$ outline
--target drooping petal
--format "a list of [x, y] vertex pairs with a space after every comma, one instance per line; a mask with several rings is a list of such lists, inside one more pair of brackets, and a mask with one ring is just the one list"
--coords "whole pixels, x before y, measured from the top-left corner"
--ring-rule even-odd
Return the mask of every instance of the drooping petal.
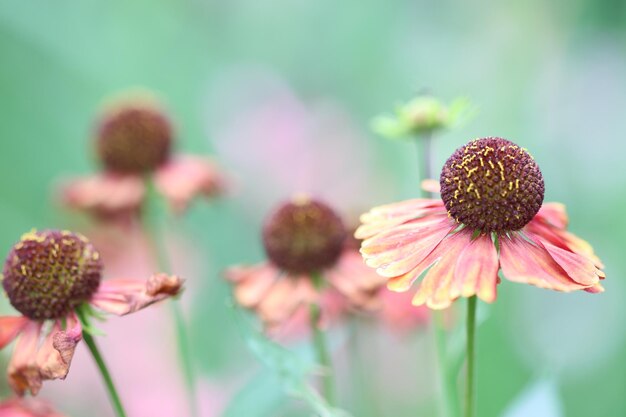
[[139, 210], [145, 194], [145, 188], [141, 177], [133, 175], [123, 175], [112, 173], [105, 173], [71, 181], [61, 188], [61, 199], [64, 204], [71, 208], [90, 212], [105, 219], [113, 219], [135, 213]]
[[155, 303], [176, 295], [180, 293], [182, 289], [183, 281], [180, 277], [173, 275], [161, 274], [153, 274], [146, 282], [124, 279], [116, 279], [103, 281], [97, 291], [92, 297], [90, 303], [103, 311], [118, 315], [124, 315], [133, 313]]
[[552, 257], [546, 249], [528, 241], [518, 234], [513, 234], [509, 236], [500, 236], [500, 263], [504, 276], [510, 281], [529, 284], [542, 288], [568, 292], [583, 289], [588, 286], [577, 283], [567, 273]]
[[39, 349], [37, 355], [37, 364], [42, 379], [65, 379], [69, 370], [76, 346], [82, 339], [82, 328], [79, 321], [73, 312], [66, 319], [67, 328], [63, 331], [58, 320], [53, 326], [50, 332]]
[[42, 377], [36, 362], [42, 323], [29, 320], [23, 329], [18, 339], [8, 366], [8, 378], [9, 384], [13, 390], [17, 395], [22, 396], [28, 391], [33, 395], [37, 394], [41, 388], [42, 384]]
[[162, 166], [155, 174], [155, 182], [158, 189], [166, 198], [174, 211], [180, 213], [185, 210], [191, 201], [198, 196], [213, 197], [222, 193], [225, 188], [225, 180], [217, 167], [212, 161], [207, 158], [202, 158], [189, 155], [185, 155], [176, 157]]
[[420, 283], [412, 301], [413, 305], [418, 306], [425, 304], [430, 308], [435, 309], [443, 309], [449, 307], [458, 296], [451, 292], [451, 286], [455, 273], [456, 265], [460, 255], [465, 248], [471, 244], [471, 231], [463, 229], [444, 240], [438, 247], [437, 255], [441, 258], [428, 271]]
[[342, 294], [347, 300], [351, 306], [361, 309], [368, 310], [374, 309], [378, 307], [379, 301], [375, 294], [386, 284], [386, 278], [379, 275], [365, 264], [361, 256], [355, 250], [347, 249], [342, 254], [336, 265], [325, 272], [325, 279]]
[[395, 228], [363, 241], [361, 251], [368, 266], [376, 268], [378, 273], [387, 277], [394, 277], [407, 273], [422, 261], [457, 225], [446, 216], [429, 216]]
[[583, 289], [587, 292], [596, 294], [601, 293], [603, 293], [605, 290], [602, 284], [598, 283], [590, 287]]
[[415, 199], [376, 207], [375, 207], [360, 217], [362, 224], [355, 232], [356, 239], [365, 239], [404, 223], [408, 221], [432, 214], [441, 214], [446, 213], [445, 208], [442, 201], [438, 199]]
[[306, 287], [306, 283], [302, 282], [310, 279], [303, 276], [299, 277], [283, 276], [281, 279], [277, 280], [257, 306], [256, 310], [260, 317], [266, 325], [271, 326], [279, 324], [285, 321], [293, 315], [297, 308], [301, 306], [305, 300], [307, 294]]
[[451, 287], [450, 294], [451, 299], [459, 296], [468, 297], [476, 295], [483, 301], [490, 303], [495, 301], [499, 267], [497, 250], [489, 235], [480, 235], [462, 250], [458, 258], [454, 274], [454, 281]]
[[29, 321], [27, 317], [21, 316], [5, 316], [0, 318], [0, 349], [4, 348], [8, 344], [16, 338], [17, 336], [27, 324]]
[[226, 278], [234, 283], [234, 296], [236, 301], [244, 307], [251, 308], [257, 305], [263, 298], [281, 273], [276, 267], [268, 263], [256, 266], [248, 267], [234, 267], [226, 271]]

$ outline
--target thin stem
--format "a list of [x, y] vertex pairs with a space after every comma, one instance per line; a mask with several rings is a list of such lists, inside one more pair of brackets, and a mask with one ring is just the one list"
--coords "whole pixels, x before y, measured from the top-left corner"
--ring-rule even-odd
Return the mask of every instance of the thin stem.
[[[330, 355], [327, 346], [325, 334], [321, 329], [319, 325], [321, 316], [321, 310], [319, 304], [313, 303], [310, 306], [310, 323], [313, 339], [313, 344], [319, 365], [321, 365], [322, 369], [321, 381], [322, 383], [322, 394], [330, 406], [335, 405], [335, 400], [334, 393], [335, 393], [332, 369], [332, 364]], [[314, 285], [318, 288], [322, 285], [323, 280], [320, 274], [313, 274], [313, 279]]]
[[[97, 346], [95, 341], [89, 332], [83, 331], [82, 336], [90, 351], [96, 363], [105, 383], [112, 406], [115, 412], [118, 417], [126, 417], [126, 414], [122, 405], [121, 401], [114, 384], [111, 375]], [[77, 309], [76, 312], [84, 328], [89, 328], [90, 324], [88, 318], [81, 309]]]
[[[169, 303], [172, 316], [174, 322], [179, 360], [181, 365], [192, 416], [198, 416], [198, 404], [196, 390], [196, 383], [195, 370], [191, 362], [191, 347], [189, 341], [189, 336], [183, 310], [178, 302], [174, 301]], [[171, 267], [168, 253], [163, 243], [164, 239], [162, 238], [161, 233], [159, 214], [156, 208], [156, 195], [152, 181], [146, 178], [146, 186], [148, 190], [148, 205], [149, 211], [145, 215], [143, 225], [144, 231], [152, 250], [156, 265], [160, 272], [171, 273]]]
[[[416, 136], [415, 141], [417, 149], [420, 169], [420, 180], [431, 179], [435, 178], [435, 173], [433, 171], [434, 166], [433, 157], [433, 145], [432, 147], [433, 137], [432, 132], [425, 132], [420, 136]], [[426, 197], [431, 198], [433, 197], [432, 193], [422, 190], [422, 194]]]
[[465, 395], [465, 406], [464, 417], [473, 417], [475, 409], [475, 394], [474, 390], [475, 370], [475, 335], [476, 313], [476, 308], [477, 300], [476, 296], [471, 296], [467, 302], [467, 368]]

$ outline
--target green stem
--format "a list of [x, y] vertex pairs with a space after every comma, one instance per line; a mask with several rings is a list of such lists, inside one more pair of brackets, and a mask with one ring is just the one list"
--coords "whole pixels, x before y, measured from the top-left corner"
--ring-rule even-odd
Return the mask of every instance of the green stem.
[[322, 394], [330, 406], [334, 405], [334, 384], [333, 380], [331, 359], [327, 348], [325, 334], [319, 327], [319, 323], [321, 315], [321, 311], [318, 304], [310, 304], [310, 323], [313, 336], [313, 343], [318, 362], [321, 366], [323, 368], [321, 377], [322, 385]]
[[[196, 381], [195, 370], [191, 362], [191, 347], [189, 341], [189, 336], [183, 310], [178, 302], [174, 301], [169, 304], [175, 328], [178, 354], [180, 364], [182, 368], [185, 384], [192, 416], [198, 416], [198, 404], [196, 390]], [[145, 234], [152, 249], [153, 255], [159, 272], [168, 273], [172, 272], [168, 253], [163, 243], [164, 239], [162, 238], [158, 212], [156, 209], [157, 200], [154, 185], [150, 179], [146, 179], [146, 186], [148, 190], [148, 208], [152, 209], [145, 213], [144, 221], [143, 225]]]
[[[127, 417], [114, 384], [110, 373], [98, 348], [94, 339], [88, 331], [84, 330], [82, 336], [90, 351], [96, 363], [105, 383], [112, 406], [115, 412], [118, 417]], [[82, 324], [84, 329], [89, 328], [90, 324], [86, 314], [81, 309], [77, 309], [76, 312]]]
[[475, 376], [475, 335], [476, 313], [476, 308], [477, 300], [476, 296], [471, 296], [467, 302], [467, 369], [465, 395], [465, 406], [464, 417], [473, 417], [475, 409], [475, 388], [474, 384]]

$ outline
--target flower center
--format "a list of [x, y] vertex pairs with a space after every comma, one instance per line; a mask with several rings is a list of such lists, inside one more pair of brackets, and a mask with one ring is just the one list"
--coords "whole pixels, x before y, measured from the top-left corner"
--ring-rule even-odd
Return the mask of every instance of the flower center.
[[270, 260], [278, 266], [289, 272], [295, 273], [314, 272], [333, 265], [337, 260], [342, 250], [346, 232], [342, 221], [336, 213], [324, 203], [304, 197], [299, 197], [281, 206], [268, 218], [263, 229], [263, 241], [266, 252]]
[[541, 171], [531, 155], [524, 149], [505, 139], [493, 137], [474, 140], [456, 150], [446, 162], [442, 170], [440, 179], [441, 195], [450, 216], [466, 226], [485, 232], [502, 232], [519, 230], [533, 218], [540, 208], [544, 197], [544, 183]]
[[97, 134], [97, 148], [98, 154], [105, 168], [115, 172], [139, 174], [153, 170], [166, 161], [170, 153], [172, 142], [172, 129], [170, 123], [164, 114], [157, 109], [146, 106], [126, 106], [106, 115], [101, 121]]
[[19, 242], [13, 246], [4, 264], [2, 284], [12, 305], [24, 315], [34, 320], [53, 319], [60, 319], [84, 301], [88, 300], [97, 289], [100, 283], [102, 266], [99, 254], [84, 236], [66, 231], [49, 230], [45, 231], [34, 231], [24, 234]]

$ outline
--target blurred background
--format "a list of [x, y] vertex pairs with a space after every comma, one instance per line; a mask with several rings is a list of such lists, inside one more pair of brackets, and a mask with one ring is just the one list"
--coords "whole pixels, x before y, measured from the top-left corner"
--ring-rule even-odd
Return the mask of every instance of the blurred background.
[[[309, 191], [335, 204], [350, 219], [375, 204], [418, 196], [418, 157], [413, 144], [383, 140], [369, 130], [370, 119], [426, 88], [446, 102], [460, 95], [469, 97], [479, 111], [471, 121], [438, 137], [435, 144], [438, 168], [455, 148], [478, 136], [503, 136], [529, 149], [541, 166], [546, 182], [546, 201], [561, 201], [568, 206], [572, 231], [590, 241], [606, 265], [605, 294], [558, 294], [504, 281], [494, 306], [479, 305], [485, 317], [478, 334], [478, 416], [580, 417], [626, 415], [626, 332], [625, 275], [626, 138], [626, 3], [616, 0], [430, 2], [401, 0], [334, 1], [274, 0], [135, 0], [35, 2], [4, 0], [0, 5], [0, 253], [5, 253], [30, 228], [71, 228], [100, 235], [118, 232], [94, 228], [85, 217], [64, 211], [55, 200], [55, 188], [62, 179], [97, 171], [90, 142], [95, 112], [109, 95], [140, 85], [159, 94], [175, 121], [180, 152], [211, 154], [233, 178], [234, 192], [220, 201], [196, 204], [185, 217], [171, 221], [169, 240], [178, 270], [189, 281], [183, 302], [191, 323], [194, 365], [199, 371], [203, 415], [245, 417], [308, 416], [312, 412], [299, 401], [288, 397], [273, 372], [263, 367], [248, 349], [232, 318], [228, 288], [220, 273], [227, 265], [256, 262], [264, 258], [257, 231], [268, 209], [295, 191]], [[399, 336], [365, 324], [360, 343], [351, 343], [349, 331], [334, 332], [335, 360], [343, 371], [340, 406], [357, 417], [435, 415], [436, 395], [432, 342], [427, 328]], [[171, 322], [164, 306], [103, 323], [102, 347], [132, 416], [186, 416], [185, 399], [176, 361]], [[105, 391], [84, 346], [80, 345], [67, 381], [49, 383], [40, 394], [70, 416], [110, 416]], [[118, 240], [130, 250], [107, 265], [107, 274], [145, 278], [151, 269], [141, 262], [141, 245], [130, 237]], [[377, 405], [363, 404], [350, 381], [356, 367], [371, 381], [368, 398], [376, 397]], [[3, 373], [11, 349], [2, 351]], [[0, 381], [3, 396], [10, 394], [3, 377]], [[5, 299], [1, 311], [13, 312]], [[303, 341], [291, 346], [297, 352]]]

